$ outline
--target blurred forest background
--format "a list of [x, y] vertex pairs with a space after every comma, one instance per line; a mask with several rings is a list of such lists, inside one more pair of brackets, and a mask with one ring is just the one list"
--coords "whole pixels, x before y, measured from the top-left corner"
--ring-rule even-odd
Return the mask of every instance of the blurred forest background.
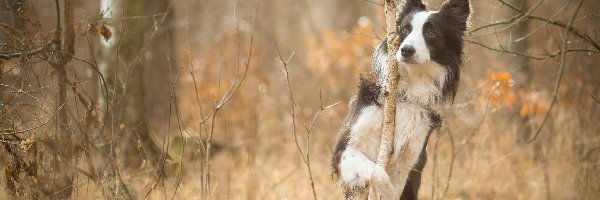
[[[360, 73], [370, 70], [372, 49], [385, 34], [382, 0], [127, 0], [75, 1], [71, 0], [0, 0], [0, 169], [0, 199], [341, 199], [341, 189], [331, 175], [330, 155]], [[600, 0], [507, 0], [473, 1], [471, 23], [467, 37], [465, 61], [458, 95], [454, 102], [443, 107], [444, 126], [429, 139], [429, 157], [419, 196], [424, 199], [593, 199], [600, 196], [600, 41]], [[428, 8], [437, 11], [444, 0], [427, 0]]]

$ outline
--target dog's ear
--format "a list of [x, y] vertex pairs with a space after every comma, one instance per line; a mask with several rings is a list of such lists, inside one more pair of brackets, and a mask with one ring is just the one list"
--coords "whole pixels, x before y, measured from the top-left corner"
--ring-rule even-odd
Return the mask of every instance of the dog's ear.
[[466, 30], [467, 23], [470, 12], [469, 0], [447, 0], [442, 6], [439, 12], [439, 13], [447, 19], [448, 19], [454, 24], [459, 26], [463, 31]]
[[423, 4], [422, 0], [403, 0], [403, 2], [404, 4], [401, 3], [402, 8], [398, 10], [405, 13], [409, 11], [416, 10], [425, 10], [426, 8], [425, 4]]
[[426, 8], [425, 4], [423, 4], [422, 0], [402, 0], [402, 3], [397, 7], [398, 12], [396, 17], [397, 21], [397, 26], [401, 26], [400, 25], [405, 18], [411, 13], [417, 11], [422, 11], [426, 10]]

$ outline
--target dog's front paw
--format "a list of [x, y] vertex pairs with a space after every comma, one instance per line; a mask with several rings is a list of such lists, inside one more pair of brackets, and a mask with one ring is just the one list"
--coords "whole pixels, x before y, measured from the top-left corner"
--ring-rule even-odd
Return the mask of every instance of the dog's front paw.
[[373, 169], [373, 184], [372, 186], [378, 198], [375, 199], [380, 199], [384, 200], [389, 199], [397, 199], [397, 195], [395, 192], [394, 187], [391, 182], [388, 174], [383, 167], [379, 165], [375, 165]]
[[363, 165], [346, 165], [342, 164], [340, 168], [341, 174], [341, 180], [346, 187], [350, 189], [364, 189], [370, 182], [374, 172], [373, 168]]

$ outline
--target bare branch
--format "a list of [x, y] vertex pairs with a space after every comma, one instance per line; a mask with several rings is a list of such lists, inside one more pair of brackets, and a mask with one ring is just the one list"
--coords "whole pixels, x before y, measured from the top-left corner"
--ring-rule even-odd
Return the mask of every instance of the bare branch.
[[531, 143], [538, 137], [550, 114], [552, 109], [557, 101], [558, 91], [563, 74], [566, 63], [566, 50], [568, 46], [568, 40], [569, 34], [571, 29], [570, 29], [584, 1], [585, 0], [581, 0], [578, 5], [571, 18], [568, 24], [565, 28], [565, 35], [561, 49], [562, 49], [560, 66], [558, 67], [556, 72], [557, 76], [554, 81], [554, 86], [552, 98], [550, 105], [540, 125], [537, 129], [534, 135], [530, 139], [526, 140], [527, 143]]
[[7, 30], [13, 34], [19, 33], [19, 34], [23, 32], [19, 31], [13, 27], [8, 25], [9, 24], [1, 23], [0, 24], [0, 28], [3, 28]]
[[[47, 117], [47, 120], [43, 122], [37, 126], [28, 128], [24, 130], [11, 131], [9, 130], [2, 130], [1, 136], [14, 135], [24, 133], [38, 129], [49, 123], [59, 111], [60, 110], [64, 109], [65, 104], [63, 103], [57, 110], [56, 112], [53, 112], [51, 116]], [[33, 121], [37, 121], [42, 119], [43, 118], [41, 118], [33, 120]]]
[[363, 0], [363, 1], [379, 6], [384, 7], [384, 4], [382, 3], [376, 2], [372, 0]]
[[42, 52], [47, 49], [48, 46], [43, 46], [35, 49], [23, 52], [4, 52], [0, 52], [0, 59], [4, 59], [6, 60], [23, 56], [29, 56], [37, 54]]
[[[501, 48], [495, 48], [473, 40], [466, 39], [465, 42], [477, 45], [492, 51], [494, 51], [502, 53], [506, 53], [524, 57], [536, 60], [543, 60], [560, 56], [562, 54], [563, 50], [559, 50], [559, 51], [553, 54], [540, 55], [538, 56], [530, 54], [513, 51], [507, 49], [502, 46], [499, 47]], [[600, 51], [597, 51], [585, 49], [568, 49], [564, 52], [568, 53], [577, 52], [600, 53]]]
[[[312, 171], [310, 165], [309, 149], [307, 148], [306, 157], [300, 146], [297, 134], [295, 122], [296, 116], [296, 105], [295, 100], [293, 95], [291, 83], [289, 77], [289, 71], [288, 64], [295, 52], [292, 53], [287, 60], [284, 60], [278, 47], [275, 42], [275, 47], [279, 57], [279, 60], [282, 64], [284, 75], [286, 85], [291, 106], [291, 112], [290, 114], [292, 118], [292, 129], [296, 148], [300, 155], [304, 163], [307, 167], [309, 174], [309, 178], [311, 186], [313, 197], [316, 200], [317, 200], [316, 189], [315, 191], [314, 183], [312, 175]], [[307, 141], [307, 147], [310, 143], [309, 137]], [[308, 138], [310, 135], [308, 133]]]
[[593, 148], [586, 153], [581, 160], [582, 161], [588, 160], [592, 154], [593, 153], [598, 150], [600, 150], [600, 146]]
[[527, 16], [529, 16], [537, 7], [541, 5], [541, 3], [545, 0], [539, 0], [533, 7], [526, 12], [519, 10], [520, 14], [521, 15], [516, 15], [512, 17], [509, 19], [490, 24], [484, 25], [480, 27], [473, 29], [475, 30], [470, 31], [470, 33], [473, 33], [480, 30], [494, 26], [507, 24], [509, 25], [505, 27], [501, 30], [498, 30], [494, 32], [499, 32], [507, 29], [519, 22], [526, 20]]
[[[500, 2], [513, 10], [519, 12], [523, 19], [524, 18], [529, 18], [545, 22], [549, 24], [550, 24], [561, 27], [574, 34], [593, 46], [594, 46], [594, 48], [600, 51], [600, 43], [592, 38], [591, 37], [591, 36], [579, 30], [573, 26], [572, 27], [573, 21], [574, 19], [569, 22], [569, 24], [565, 24], [564, 22], [556, 20], [549, 19], [541, 16], [533, 15], [532, 15], [528, 12], [526, 13], [519, 9], [509, 4], [502, 0], [497, 0]], [[576, 10], [575, 15], [577, 12]]]
[[[215, 121], [216, 116], [218, 112], [235, 94], [244, 81], [251, 63], [253, 52], [254, 37], [256, 22], [259, 9], [259, 4], [256, 5], [255, 13], [252, 25], [248, 55], [244, 63], [244, 71], [240, 77], [238, 77], [237, 71], [238, 63], [236, 66], [234, 81], [231, 85], [227, 91], [213, 106], [210, 112], [206, 116], [205, 118], [200, 121], [200, 124], [204, 124], [209, 118], [211, 121], [210, 128], [208, 132], [208, 136], [205, 143], [203, 144], [206, 148], [205, 155], [206, 172], [203, 177], [206, 181], [204, 190], [210, 191], [210, 157], [212, 140], [214, 131]], [[197, 99], [199, 102], [198, 95], [198, 88], [195, 88], [196, 92]], [[207, 198], [210, 198], [210, 192], [206, 192]], [[195, 84], [195, 77], [191, 71], [194, 82]], [[238, 43], [238, 49], [240, 44]], [[239, 57], [239, 50], [238, 55]], [[237, 24], [236, 27], [237, 30]]]
[[589, 95], [598, 103], [600, 103], [600, 98], [596, 96], [590, 92], [589, 91]]

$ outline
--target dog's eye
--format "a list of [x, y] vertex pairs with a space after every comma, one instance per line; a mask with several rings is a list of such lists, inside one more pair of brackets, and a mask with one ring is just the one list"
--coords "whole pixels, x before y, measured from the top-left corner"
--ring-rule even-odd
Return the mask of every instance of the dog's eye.
[[437, 35], [435, 31], [431, 30], [429, 30], [429, 32], [428, 30], [426, 34], [427, 36], [427, 37], [431, 38], [435, 38]]
[[410, 33], [410, 28], [406, 26], [402, 28], [401, 31], [402, 34], [406, 35]]

